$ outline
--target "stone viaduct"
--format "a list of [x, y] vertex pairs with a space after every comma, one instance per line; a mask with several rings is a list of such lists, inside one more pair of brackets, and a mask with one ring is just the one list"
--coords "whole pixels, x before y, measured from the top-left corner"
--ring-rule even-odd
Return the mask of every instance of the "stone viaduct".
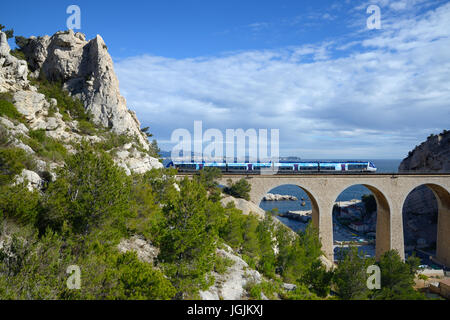
[[318, 228], [323, 250], [327, 257], [332, 261], [334, 257], [333, 248], [333, 223], [332, 216], [333, 206], [340, 193], [349, 187], [355, 185], [364, 185], [374, 194], [377, 204], [376, 249], [376, 257], [378, 258], [387, 250], [396, 249], [404, 259], [404, 242], [402, 209], [407, 196], [415, 188], [422, 185], [428, 186], [434, 192], [438, 205], [438, 217], [437, 248], [435, 260], [450, 267], [450, 174], [308, 174], [286, 175], [239, 175], [227, 174], [220, 179], [219, 183], [226, 185], [229, 178], [233, 182], [245, 177], [252, 187], [250, 195], [252, 202], [259, 205], [264, 195], [277, 186], [286, 185], [295, 185], [304, 190], [309, 197], [312, 205], [312, 223]]

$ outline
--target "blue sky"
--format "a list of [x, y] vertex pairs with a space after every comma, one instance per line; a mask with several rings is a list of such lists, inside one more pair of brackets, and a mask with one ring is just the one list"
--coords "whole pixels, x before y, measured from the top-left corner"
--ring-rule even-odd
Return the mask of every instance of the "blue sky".
[[[128, 107], [136, 111], [143, 126], [149, 126], [163, 148], [170, 151], [170, 133], [179, 127], [193, 131], [193, 120], [202, 120], [204, 129], [269, 128], [280, 129], [280, 154], [310, 158], [402, 158], [429, 135], [450, 128], [450, 1], [410, 0], [337, 1], [264, 1], [235, 0], [131, 1], [43, 1], [36, 5], [31, 1], [9, 2], [2, 4], [0, 23], [14, 28], [16, 34], [25, 36], [50, 34], [66, 28], [66, 8], [72, 3], [81, 7], [81, 31], [90, 39], [99, 34], [103, 37], [113, 58], [122, 93], [127, 99]], [[381, 8], [381, 30], [368, 30], [366, 9], [372, 3]]]

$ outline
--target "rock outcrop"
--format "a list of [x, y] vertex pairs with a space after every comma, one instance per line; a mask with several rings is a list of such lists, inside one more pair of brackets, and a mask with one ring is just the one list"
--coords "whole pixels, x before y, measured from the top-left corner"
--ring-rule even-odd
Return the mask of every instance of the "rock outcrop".
[[[113, 62], [100, 35], [87, 42], [83, 34], [70, 31], [58, 32], [54, 35], [27, 39], [21, 51], [25, 54], [27, 61], [18, 59], [12, 55], [5, 33], [0, 32], [0, 93], [7, 93], [18, 112], [23, 116], [24, 124], [4, 116], [0, 117], [0, 125], [10, 133], [10, 143], [14, 146], [20, 148], [33, 155], [35, 154], [32, 148], [24, 142], [30, 130], [44, 130], [46, 135], [62, 143], [69, 152], [74, 152], [73, 144], [85, 139], [94, 142], [102, 142], [106, 137], [86, 134], [80, 131], [78, 121], [66, 118], [59, 112], [57, 99], [48, 98], [29, 82], [28, 76], [34, 77], [43, 76], [49, 80], [62, 82], [65, 88], [74, 98], [82, 101], [87, 111], [91, 113], [94, 122], [119, 134], [126, 134], [137, 137], [137, 141], [115, 149], [113, 158], [118, 165], [124, 168], [127, 174], [136, 173], [143, 173], [152, 169], [163, 167], [159, 160], [149, 155], [149, 144], [146, 136], [140, 129], [140, 124], [135, 113], [127, 109], [125, 99], [120, 95], [118, 81], [113, 68]], [[42, 159], [35, 157], [40, 171], [58, 167], [56, 163], [43, 163]]]
[[144, 262], [149, 263], [153, 265], [154, 260], [156, 259], [159, 253], [159, 248], [155, 247], [150, 243], [143, 239], [138, 236], [134, 236], [129, 239], [123, 239], [119, 244], [117, 248], [122, 253], [129, 252], [127, 251], [132, 251], [136, 252], [138, 259]]
[[246, 284], [250, 282], [255, 283], [260, 283], [263, 278], [259, 272], [250, 268], [245, 261], [234, 253], [231, 247], [225, 245], [224, 249], [217, 249], [217, 255], [223, 257], [232, 261], [232, 265], [228, 268], [224, 274], [220, 274], [214, 271], [212, 275], [215, 279], [215, 284], [205, 291], [200, 291], [200, 295], [203, 300], [218, 300], [222, 299], [227, 300], [239, 300], [244, 298], [247, 293], [245, 290]]
[[252, 202], [244, 199], [239, 198], [235, 198], [231, 196], [227, 196], [223, 198], [222, 198], [221, 202], [223, 206], [226, 206], [229, 202], [233, 203], [236, 208], [240, 210], [241, 210], [244, 215], [247, 215], [251, 213], [255, 214], [259, 219], [263, 220], [265, 217], [265, 211], [258, 206]]
[[10, 54], [10, 47], [7, 41], [6, 33], [0, 32], [0, 93], [10, 91], [16, 91], [28, 86], [28, 78], [27, 80], [28, 70], [26, 61], [18, 59]]
[[[437, 202], [433, 192], [427, 186], [419, 186], [412, 191], [408, 196], [404, 204], [403, 210], [404, 218], [405, 240], [407, 246], [416, 246], [419, 239], [422, 247], [433, 246], [433, 242], [436, 241], [437, 225]], [[407, 157], [402, 161], [399, 167], [399, 172], [450, 172], [450, 131], [446, 131], [437, 135], [431, 135], [426, 141], [422, 143], [409, 153]]]
[[30, 191], [41, 188], [44, 182], [43, 180], [36, 172], [24, 169], [21, 174], [21, 175], [17, 176], [16, 180], [14, 184], [18, 185], [19, 184], [27, 183], [27, 187]]
[[429, 136], [426, 141], [415, 147], [401, 163], [399, 167], [399, 172], [450, 172], [450, 131], [443, 130], [445, 131], [441, 134]]
[[268, 193], [263, 197], [263, 201], [296, 201], [298, 200], [297, 197], [290, 195], [284, 195]]
[[28, 39], [22, 50], [25, 54], [33, 76], [37, 78], [40, 74], [52, 81], [61, 81], [66, 89], [75, 97], [79, 98], [84, 104], [86, 110], [92, 114], [95, 122], [118, 133], [127, 133], [137, 136], [144, 148], [148, 150], [148, 141], [140, 129], [140, 124], [135, 114], [127, 108], [125, 98], [120, 95], [118, 80], [114, 72], [113, 62], [109, 54], [105, 43], [100, 35], [89, 41], [86, 40], [84, 35], [70, 30], [56, 33], [52, 36], [34, 37]]

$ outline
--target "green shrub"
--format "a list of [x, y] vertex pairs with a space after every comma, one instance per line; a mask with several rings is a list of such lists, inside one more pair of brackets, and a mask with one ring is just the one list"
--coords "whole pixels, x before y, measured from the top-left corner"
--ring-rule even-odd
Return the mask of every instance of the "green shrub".
[[63, 144], [52, 138], [46, 135], [46, 131], [43, 129], [39, 129], [37, 130], [30, 130], [28, 134], [30, 138], [23, 137], [22, 139], [24, 143], [31, 147], [36, 154], [44, 158], [51, 160], [55, 162], [59, 162], [64, 161], [67, 155], [67, 150]]
[[23, 117], [22, 114], [19, 113], [14, 105], [10, 102], [6, 100], [0, 100], [0, 116], [5, 116], [11, 119], [20, 120], [18, 121], [23, 121]]
[[46, 134], [44, 129], [39, 129], [37, 130], [33, 130], [29, 131], [29, 134], [30, 138], [34, 139], [41, 143], [43, 143], [46, 139]]
[[230, 179], [228, 182], [228, 186], [223, 189], [224, 192], [234, 197], [241, 198], [246, 200], [250, 200], [250, 197], [251, 185], [244, 177], [237, 182], [233, 184]]
[[15, 49], [10, 51], [10, 54], [20, 60], [25, 60], [26, 62], [26, 57], [24, 53], [20, 50], [19, 49]]
[[217, 256], [215, 260], [214, 271], [220, 274], [225, 274], [229, 267], [233, 266], [235, 262], [231, 259], [227, 258], [228, 257]]
[[37, 220], [40, 208], [40, 198], [38, 192], [34, 191], [30, 191], [24, 186], [20, 184], [16, 186], [0, 186], [0, 211], [3, 212], [6, 217], [13, 219], [23, 224], [34, 224]]
[[111, 291], [111, 292], [107, 298], [109, 299], [113, 298], [123, 300], [125, 299], [140, 300], [172, 299], [176, 292], [175, 289], [161, 271], [154, 269], [150, 264], [139, 261], [135, 252], [127, 252], [127, 253], [119, 255], [115, 261], [115, 268], [108, 272], [113, 274], [118, 279], [118, 283]]
[[261, 300], [262, 296], [261, 297], [262, 291], [261, 285], [253, 281], [248, 281], [244, 287], [244, 288], [247, 292], [249, 296], [250, 300]]
[[21, 173], [23, 169], [34, 170], [36, 165], [32, 157], [26, 153], [23, 149], [17, 148], [8, 148], [6, 149], [0, 149], [0, 185], [12, 182], [14, 176]]
[[57, 100], [57, 104], [59, 109], [63, 116], [63, 120], [65, 121], [69, 120], [69, 116], [79, 121], [84, 120], [89, 121], [91, 117], [85, 110], [83, 103], [78, 99], [72, 97], [64, 90], [61, 82], [52, 82], [48, 81], [42, 73], [38, 79], [30, 79], [30, 83], [38, 87], [38, 92], [39, 92], [45, 95], [47, 99], [53, 98]]
[[78, 128], [81, 134], [90, 135], [95, 135], [97, 131], [95, 125], [92, 123], [84, 119], [82, 119], [78, 121]]
[[7, 147], [10, 143], [10, 136], [8, 131], [6, 127], [0, 126], [0, 147]]
[[124, 146], [125, 144], [133, 142], [133, 138], [130, 136], [126, 134], [118, 134], [112, 131], [110, 131], [103, 134], [105, 140], [97, 143], [96, 146], [99, 149], [105, 151], [110, 151], [110, 150]]
[[57, 231], [61, 230], [65, 223], [75, 233], [89, 232], [95, 227], [109, 222], [117, 224], [124, 230], [125, 226], [125, 218], [131, 214], [130, 203], [131, 182], [122, 169], [116, 166], [111, 157], [103, 152], [99, 154], [85, 141], [79, 148], [76, 153], [66, 159], [66, 164], [58, 173], [59, 178], [48, 186], [45, 201], [46, 210], [40, 217], [39, 227], [41, 232], [45, 231], [47, 227]]

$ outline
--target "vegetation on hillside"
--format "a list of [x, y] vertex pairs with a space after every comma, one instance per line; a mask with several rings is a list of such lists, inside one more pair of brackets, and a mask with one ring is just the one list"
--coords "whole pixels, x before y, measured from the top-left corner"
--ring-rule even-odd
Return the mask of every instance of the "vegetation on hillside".
[[[174, 170], [153, 170], [143, 175], [127, 176], [122, 169], [116, 166], [108, 153], [95, 148], [85, 141], [79, 147], [76, 154], [67, 156], [66, 164], [58, 173], [58, 180], [49, 183], [44, 192], [30, 191], [22, 185], [13, 187], [7, 184], [0, 185], [0, 238], [6, 243], [0, 250], [0, 298], [16, 299], [181, 299], [198, 298], [198, 292], [209, 287], [215, 280], [208, 275], [218, 266], [216, 249], [226, 242], [246, 260], [251, 267], [260, 271], [267, 280], [260, 284], [248, 283], [250, 298], [259, 299], [262, 293], [273, 298], [294, 299], [313, 299], [326, 298], [333, 289], [340, 298], [349, 299], [361, 298], [384, 299], [420, 298], [423, 296], [412, 289], [412, 280], [417, 269], [417, 262], [403, 263], [394, 252], [387, 253], [379, 263], [382, 270], [382, 291], [368, 292], [365, 288], [365, 267], [370, 262], [350, 253], [334, 272], [328, 271], [320, 263], [321, 247], [317, 232], [311, 225], [296, 237], [292, 237], [283, 226], [274, 224], [269, 214], [262, 222], [253, 215], [245, 216], [231, 204], [223, 208], [215, 191], [214, 172], [201, 172], [196, 179], [175, 180]], [[117, 248], [120, 241], [137, 234], [161, 249], [154, 265], [140, 261], [134, 252], [120, 253]], [[69, 290], [66, 285], [67, 278], [66, 269], [70, 265], [79, 265], [82, 271], [82, 285], [80, 290]], [[286, 292], [282, 287], [283, 281], [297, 285], [294, 291]]]
[[223, 192], [230, 195], [234, 197], [241, 198], [246, 200], [250, 200], [250, 196], [251, 186], [245, 178], [243, 178], [236, 182], [237, 183], [232, 183], [231, 179], [228, 180], [228, 186], [226, 186], [223, 190]]

